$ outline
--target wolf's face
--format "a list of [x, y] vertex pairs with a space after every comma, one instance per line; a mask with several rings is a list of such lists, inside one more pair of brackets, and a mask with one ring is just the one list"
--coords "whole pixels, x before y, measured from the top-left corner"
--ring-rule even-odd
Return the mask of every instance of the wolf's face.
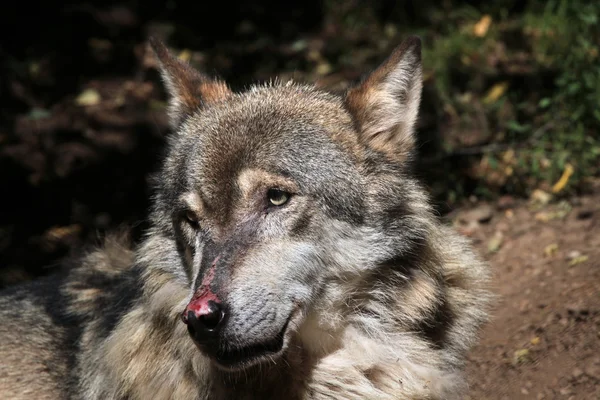
[[404, 165], [412, 150], [413, 132], [421, 90], [420, 41], [413, 38], [404, 42], [389, 60], [343, 98], [307, 86], [286, 84], [255, 87], [244, 93], [234, 95], [223, 82], [210, 79], [171, 56], [160, 43], [153, 42], [170, 96], [170, 116], [174, 130], [166, 163], [160, 178], [154, 221], [177, 242], [179, 265], [183, 266], [190, 285], [190, 302], [181, 314], [194, 341], [221, 368], [240, 369], [280, 355], [308, 317], [325, 297], [352, 295], [341, 293], [329, 293], [335, 286], [330, 282], [360, 279], [362, 273], [397, 255], [391, 249], [403, 248], [403, 243], [391, 243], [401, 237], [408, 252], [412, 237], [396, 232], [404, 227], [389, 221], [394, 213], [407, 214], [407, 205], [397, 205], [402, 196], [401, 178]]

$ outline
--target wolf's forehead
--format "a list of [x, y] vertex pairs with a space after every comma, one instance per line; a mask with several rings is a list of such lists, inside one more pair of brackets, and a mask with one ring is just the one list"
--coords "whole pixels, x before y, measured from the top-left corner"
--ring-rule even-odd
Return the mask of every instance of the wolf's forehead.
[[184, 127], [184, 148], [181, 152], [188, 158], [185, 174], [190, 186], [234, 185], [241, 172], [247, 169], [258, 169], [285, 175], [286, 170], [315, 179], [314, 174], [323, 175], [323, 166], [343, 162], [353, 155], [353, 122], [338, 97], [306, 87], [283, 86], [274, 88], [270, 87], [253, 88], [246, 93], [235, 95], [233, 99], [202, 111], [193, 117]]
[[330, 139], [352, 129], [352, 120], [338, 97], [306, 87], [283, 86], [281, 87], [258, 87], [234, 96], [229, 100], [201, 111], [189, 119], [183, 128], [183, 134], [195, 142], [195, 147], [207, 156], [220, 158], [224, 155], [239, 157], [246, 160], [249, 155], [262, 152], [267, 154], [261, 154], [264, 158], [276, 152], [278, 147], [281, 150], [292, 145], [304, 135], [313, 135], [316, 141], [326, 138]]
[[317, 125], [328, 131], [334, 131], [346, 128], [352, 120], [339, 97], [322, 91], [317, 90], [310, 86], [288, 85], [290, 86], [256, 86], [247, 91], [233, 96], [226, 101], [215, 105], [199, 113], [192, 118], [195, 126], [203, 126], [219, 136], [224, 136], [228, 138], [235, 134], [242, 136], [246, 134], [255, 137], [272, 137], [285, 132], [290, 125], [296, 124], [298, 129], [305, 125]]

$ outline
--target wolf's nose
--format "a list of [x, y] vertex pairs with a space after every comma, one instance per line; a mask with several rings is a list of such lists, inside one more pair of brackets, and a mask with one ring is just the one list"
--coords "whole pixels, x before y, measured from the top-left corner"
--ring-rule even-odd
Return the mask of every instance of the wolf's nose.
[[225, 316], [224, 308], [221, 303], [216, 302], [212, 300], [209, 300], [200, 306], [194, 306], [193, 302], [189, 304], [183, 316], [183, 321], [187, 324], [190, 335], [197, 341], [202, 342], [206, 336], [214, 333], [220, 328]]

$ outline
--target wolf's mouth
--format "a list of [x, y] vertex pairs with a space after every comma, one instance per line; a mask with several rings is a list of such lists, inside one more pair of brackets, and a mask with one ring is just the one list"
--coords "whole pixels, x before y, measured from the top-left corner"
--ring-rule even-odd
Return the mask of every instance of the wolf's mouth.
[[252, 364], [261, 358], [277, 354], [284, 348], [285, 336], [291, 317], [291, 315], [285, 323], [281, 331], [274, 338], [258, 344], [245, 347], [221, 349], [214, 355], [214, 359], [219, 366], [229, 369], [237, 369]]

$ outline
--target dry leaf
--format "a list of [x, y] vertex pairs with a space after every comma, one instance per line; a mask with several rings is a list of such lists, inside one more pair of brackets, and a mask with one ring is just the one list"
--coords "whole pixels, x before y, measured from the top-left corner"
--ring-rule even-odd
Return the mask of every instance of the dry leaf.
[[384, 32], [387, 37], [390, 38], [394, 38], [397, 34], [398, 31], [396, 26], [392, 24], [386, 24], [384, 28]]
[[521, 349], [514, 352], [513, 364], [517, 365], [518, 364], [522, 364], [527, 362], [530, 361], [529, 353], [529, 349]]
[[555, 210], [557, 211], [539, 212], [535, 215], [535, 219], [542, 222], [547, 222], [556, 219], [561, 219], [565, 217], [569, 214], [569, 210]]
[[308, 60], [313, 61], [318, 61], [322, 59], [322, 56], [319, 50], [315, 49], [313, 49], [309, 51], [306, 56]]
[[89, 88], [83, 91], [75, 100], [76, 104], [83, 106], [91, 106], [96, 105], [100, 103], [101, 97], [99, 93], [94, 89]]
[[556, 182], [552, 188], [552, 192], [554, 193], [558, 193], [563, 190], [572, 174], [574, 173], [574, 169], [572, 165], [569, 163], [565, 166], [565, 170], [564, 170], [562, 175], [558, 181]]
[[488, 31], [491, 24], [492, 20], [491, 16], [486, 14], [474, 25], [473, 30], [474, 35], [478, 37], [482, 37], [486, 35]]
[[192, 54], [190, 50], [186, 49], [184, 49], [179, 53], [178, 58], [183, 61], [188, 62], [190, 61]]
[[542, 190], [538, 189], [537, 189], [532, 192], [530, 199], [531, 203], [537, 204], [542, 206], [546, 205], [551, 201], [552, 197], [552, 195]]
[[489, 240], [488, 245], [488, 252], [492, 253], [497, 252], [500, 248], [502, 244], [503, 240], [503, 236], [502, 232], [498, 231], [496, 231], [493, 237]]
[[48, 240], [59, 241], [63, 239], [68, 236], [80, 234], [81, 230], [81, 226], [75, 224], [67, 226], [55, 226], [46, 231], [44, 235], [45, 239]]
[[585, 262], [590, 258], [586, 255], [582, 255], [572, 259], [569, 263], [569, 266], [574, 266], [581, 263]]
[[495, 102], [505, 93], [509, 86], [508, 82], [504, 81], [504, 82], [497, 83], [490, 88], [483, 100], [484, 104], [490, 104]]
[[545, 247], [544, 251], [544, 255], [548, 257], [555, 255], [558, 250], [558, 244], [557, 246], [556, 242]]
[[323, 62], [318, 64], [316, 68], [316, 73], [321, 76], [329, 74], [332, 70], [332, 66], [328, 63], [327, 62]]
[[515, 153], [514, 149], [509, 149], [502, 154], [502, 161], [508, 164], [513, 163], [514, 160], [515, 162]]

